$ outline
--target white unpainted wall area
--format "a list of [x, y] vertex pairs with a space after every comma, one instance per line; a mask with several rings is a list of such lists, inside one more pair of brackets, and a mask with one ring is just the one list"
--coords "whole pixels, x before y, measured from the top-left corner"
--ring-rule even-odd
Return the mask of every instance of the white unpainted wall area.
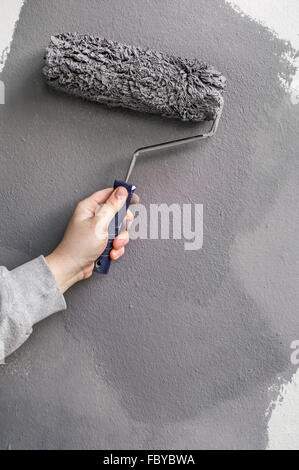
[[0, 74], [4, 67], [10, 48], [10, 44], [12, 40], [15, 27], [17, 21], [24, 1], [22, 0], [0, 0], [1, 13], [0, 18]]
[[290, 94], [291, 99], [293, 104], [299, 104], [299, 48], [299, 4], [298, 0], [226, 0], [230, 5], [242, 14], [244, 14], [264, 25], [273, 31], [279, 38], [291, 43], [295, 53], [287, 59], [298, 69], [294, 75], [291, 83], [287, 83], [282, 80], [282, 84]]
[[[18, 20], [20, 12], [24, 2], [24, 0], [0, 0], [1, 15], [0, 16], [0, 78], [7, 58], [10, 50], [10, 46], [13, 36], [16, 24]], [[4, 83], [0, 79], [0, 105], [5, 103], [5, 87]]]

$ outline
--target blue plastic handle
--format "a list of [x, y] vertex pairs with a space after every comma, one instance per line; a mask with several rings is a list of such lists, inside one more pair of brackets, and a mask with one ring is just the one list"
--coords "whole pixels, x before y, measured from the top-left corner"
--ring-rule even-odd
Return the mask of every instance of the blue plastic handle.
[[136, 189], [136, 187], [130, 184], [120, 181], [116, 180], [114, 183], [114, 191], [117, 187], [122, 186], [126, 188], [128, 192], [128, 197], [125, 205], [116, 215], [114, 219], [111, 223], [108, 230], [109, 234], [109, 238], [107, 246], [105, 250], [101, 256], [97, 260], [94, 267], [94, 271], [100, 274], [108, 274], [111, 262], [110, 253], [113, 247], [113, 241], [118, 235], [120, 231], [121, 225], [124, 219], [132, 197]]

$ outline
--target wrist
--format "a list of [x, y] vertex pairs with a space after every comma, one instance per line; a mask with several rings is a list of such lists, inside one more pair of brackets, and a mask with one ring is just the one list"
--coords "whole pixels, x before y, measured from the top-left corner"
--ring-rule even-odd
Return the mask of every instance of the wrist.
[[58, 286], [62, 293], [64, 293], [71, 287], [78, 282], [84, 278], [84, 272], [75, 264], [73, 260], [64, 254], [59, 252], [59, 249], [55, 249], [50, 255], [48, 255], [45, 259], [51, 271], [54, 276]]

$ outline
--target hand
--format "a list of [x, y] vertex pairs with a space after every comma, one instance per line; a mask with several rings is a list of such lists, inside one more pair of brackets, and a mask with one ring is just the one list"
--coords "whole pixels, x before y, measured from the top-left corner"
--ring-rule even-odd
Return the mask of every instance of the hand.
[[[115, 215], [124, 205], [128, 196], [127, 190], [123, 187], [119, 187], [114, 191], [110, 188], [95, 193], [88, 198], [79, 202], [70, 221], [64, 236], [57, 248], [45, 258], [58, 284], [60, 289], [63, 293], [74, 284], [79, 281], [88, 278], [92, 276], [95, 261], [104, 251], [108, 242], [108, 228]], [[127, 230], [123, 230], [113, 242], [113, 248], [110, 255], [111, 259], [115, 260], [124, 255], [125, 247], [129, 241], [129, 235]], [[126, 219], [127, 223], [133, 221], [133, 214], [129, 211], [127, 211]], [[138, 198], [135, 194], [132, 199], [132, 203], [138, 202]]]

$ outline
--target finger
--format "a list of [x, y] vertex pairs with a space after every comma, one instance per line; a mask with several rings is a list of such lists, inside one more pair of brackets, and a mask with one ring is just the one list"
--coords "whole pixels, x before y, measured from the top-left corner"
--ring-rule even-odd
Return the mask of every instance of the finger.
[[136, 194], [134, 193], [131, 199], [130, 204], [130, 205], [137, 204], [140, 202], [140, 197]]
[[126, 219], [128, 219], [128, 221], [133, 222], [134, 220], [134, 216], [130, 209], [129, 208], [126, 214]]
[[[77, 206], [76, 211], [88, 216], [93, 217], [97, 210], [99, 205], [103, 204], [111, 195], [113, 191], [113, 188], [107, 188], [96, 192], [87, 198], [83, 199]], [[138, 204], [140, 200], [139, 196], [137, 194], [133, 194], [130, 204]]]
[[123, 256], [125, 252], [125, 248], [124, 247], [118, 250], [112, 249], [110, 253], [110, 257], [112, 260], [116, 260]]
[[128, 192], [125, 187], [120, 186], [115, 190], [101, 207], [97, 210], [95, 214], [96, 224], [100, 224], [103, 229], [107, 229], [111, 221], [124, 205], [128, 196]]
[[127, 245], [129, 241], [129, 235], [127, 231], [125, 230], [124, 230], [114, 239], [113, 244], [113, 248], [117, 250]]
[[113, 191], [113, 188], [108, 188], [96, 192], [89, 197], [81, 201], [78, 205], [76, 209], [77, 212], [83, 212], [91, 217], [93, 217], [94, 216], [99, 205], [104, 203], [111, 195]]
[[126, 216], [123, 221], [122, 226], [121, 225], [122, 230], [124, 230], [128, 231], [130, 228], [134, 220], [134, 216], [132, 212], [129, 209], [126, 214]]

